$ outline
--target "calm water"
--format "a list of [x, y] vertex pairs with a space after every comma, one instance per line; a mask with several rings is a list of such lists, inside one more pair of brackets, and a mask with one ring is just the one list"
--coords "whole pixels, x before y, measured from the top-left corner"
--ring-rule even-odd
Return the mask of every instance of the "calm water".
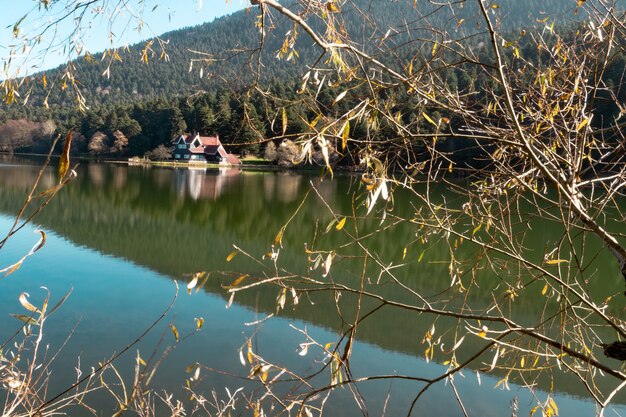
[[[272, 265], [260, 265], [239, 255], [231, 263], [225, 260], [235, 244], [258, 258], [269, 250], [278, 230], [291, 217], [313, 185], [334, 209], [349, 214], [353, 195], [358, 195], [358, 183], [353, 177], [339, 177], [332, 181], [304, 175], [253, 172], [150, 169], [89, 163], [79, 166], [79, 177], [46, 208], [33, 225], [15, 236], [0, 254], [0, 267], [17, 261], [39, 239], [33, 232], [38, 226], [48, 233], [48, 244], [11, 276], [0, 281], [0, 341], [21, 325], [9, 313], [24, 313], [17, 296], [27, 290], [35, 304], [45, 296], [42, 286], [47, 287], [56, 299], [72, 288], [70, 299], [48, 322], [46, 340], [54, 351], [74, 331], [54, 366], [51, 391], [56, 391], [74, 379], [78, 356], [84, 371], [124, 347], [160, 316], [175, 294], [177, 280], [182, 289], [172, 312], [138, 347], [143, 358], [148, 358], [163, 337], [168, 344], [174, 341], [167, 324], [173, 323], [183, 335], [193, 331], [197, 317], [206, 319], [203, 330], [179, 344], [160, 367], [151, 386], [188, 398], [181, 389], [190, 375], [184, 369], [196, 362], [235, 376], [246, 376], [249, 370], [240, 364], [238, 349], [253, 335], [257, 352], [293, 369], [305, 371], [321, 356], [313, 351], [303, 358], [297, 354], [298, 345], [306, 340], [296, 329], [304, 329], [321, 343], [336, 341], [341, 324], [332, 298], [319, 297], [304, 301], [296, 310], [290, 307], [259, 325], [249, 325], [275, 311], [277, 288], [266, 288], [239, 295], [231, 307], [226, 309], [228, 295], [222, 287], [240, 273], [267, 274]], [[431, 378], [445, 371], [445, 365], [424, 361], [422, 339], [433, 320], [385, 310], [361, 327], [351, 362], [356, 376], [370, 374], [405, 374]], [[501, 376], [482, 375], [480, 386], [473, 370], [468, 370], [455, 382], [471, 416], [511, 416], [511, 402], [517, 397], [521, 416], [528, 415], [534, 403], [527, 391], [512, 383], [508, 392], [494, 387]], [[301, 272], [307, 269], [303, 256], [304, 242], [311, 244], [314, 235], [318, 246], [342, 244], [340, 233], [322, 234], [330, 219], [325, 204], [311, 193], [285, 233], [281, 260], [287, 267]], [[35, 163], [0, 163], [0, 231], [5, 232], [39, 170]], [[370, 415], [381, 415], [387, 395], [386, 416], [404, 415], [422, 384], [396, 381], [367, 383], [361, 386]], [[418, 289], [438, 290], [437, 275], [447, 276], [446, 248], [430, 247], [419, 268], [408, 269], [401, 278]], [[566, 377], [554, 382], [561, 416], [594, 415], [596, 410], [580, 384]], [[440, 384], [430, 389], [420, 402], [416, 415], [462, 416], [449, 385]], [[388, 260], [400, 259], [403, 250], [392, 243], [409, 240], [413, 230], [398, 227], [370, 238], [369, 244]], [[202, 388], [223, 394], [226, 386], [232, 391], [243, 384], [240, 379], [218, 373], [202, 372]], [[337, 390], [328, 415], [361, 415], [348, 390]], [[192, 272], [211, 271], [203, 291], [189, 295], [184, 290]], [[620, 285], [619, 276], [608, 276], [600, 283], [591, 283], [598, 297], [609, 295]], [[91, 403], [105, 415], [111, 415], [114, 406], [108, 397], [95, 395]], [[127, 377], [133, 368], [135, 348], [118, 361], [118, 369]], [[360, 279], [348, 260], [338, 267], [342, 280]], [[520, 302], [518, 315], [523, 317], [542, 307]], [[406, 296], [384, 285], [381, 292], [399, 299]], [[626, 407], [618, 404], [607, 415], [626, 415]], [[44, 185], [56, 181], [52, 170], [43, 177]], [[551, 231], [544, 228], [536, 238], [544, 241]], [[375, 222], [364, 220], [364, 231]], [[547, 394], [539, 389], [537, 396], [543, 400]], [[626, 404], [623, 394], [616, 402]], [[346, 295], [346, 312], [351, 309]], [[486, 304], [490, 289], [485, 289]]]

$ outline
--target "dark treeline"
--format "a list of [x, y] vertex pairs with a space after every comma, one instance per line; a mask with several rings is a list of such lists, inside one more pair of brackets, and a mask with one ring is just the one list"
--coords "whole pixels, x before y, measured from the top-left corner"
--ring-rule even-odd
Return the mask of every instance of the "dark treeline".
[[[262, 88], [255, 88], [253, 64], [246, 65], [258, 43], [258, 34], [252, 21], [255, 14], [243, 11], [194, 28], [184, 29], [166, 34], [169, 62], [158, 58], [159, 42], [150, 45], [148, 64], [134, 58], [146, 48], [146, 44], [131, 47], [127, 52], [120, 52], [123, 62], [118, 62], [111, 51], [74, 63], [83, 89], [91, 108], [81, 112], [74, 106], [63, 105], [69, 98], [69, 91], [60, 88], [49, 90], [48, 107], [36, 105], [44, 99], [43, 83], [35, 81], [41, 74], [32, 78], [29, 106], [10, 105], [0, 112], [0, 151], [45, 152], [57, 134], [65, 135], [71, 128], [74, 132], [73, 153], [112, 157], [146, 156], [156, 159], [168, 159], [170, 142], [176, 135], [186, 132], [198, 132], [205, 135], [218, 134], [230, 152], [263, 155], [274, 160], [282, 139], [296, 139], [321, 113], [330, 118], [346, 113], [370, 87], [364, 84], [324, 82], [323, 73], [310, 73], [309, 84], [318, 82], [315, 91], [302, 92], [302, 63], [314, 62], [319, 52], [303, 39], [298, 39], [297, 57], [289, 56], [291, 49], [282, 49], [281, 44], [288, 27], [279, 22], [265, 45], [263, 79], [258, 80]], [[389, 27], [401, 28], [396, 35], [385, 41], [398, 43], [397, 53], [414, 57], [416, 68], [428, 61], [433, 53], [433, 42], [406, 42], [402, 28], [414, 33], [417, 27], [435, 25], [452, 30], [467, 18], [461, 27], [470, 32], [483, 33], [470, 3], [456, 15], [445, 12], [428, 15], [429, 9], [414, 9], [411, 2], [374, 2], [364, 0], [356, 3], [359, 7], [342, 14], [346, 30], [358, 38], [363, 15], [377, 16], [371, 24], [382, 39]], [[532, 62], [544, 59], [529, 36], [520, 36], [516, 29], [559, 21], [549, 16], [576, 17], [576, 1], [560, 0], [546, 5], [539, 1], [503, 1], [502, 14], [520, 55]], [[470, 94], [474, 103], [484, 106], [490, 90], [496, 88], [493, 77], [478, 66], [464, 63], [450, 67], [446, 63], [454, 61], [454, 52], [439, 51], [441, 66], [432, 67], [451, 90], [463, 95]], [[346, 150], [342, 147], [340, 126], [324, 132], [333, 144], [332, 160], [352, 164], [358, 163], [359, 142], [366, 139], [371, 147], [382, 146], [390, 139], [397, 139], [399, 134], [392, 121], [381, 119], [358, 120], [350, 128], [350, 138], [354, 140]], [[381, 103], [388, 107], [410, 131], [425, 133], [432, 132], [434, 127], [416, 112], [418, 98], [401, 86], [386, 86], [378, 92]], [[603, 80], [621, 102], [626, 102], [626, 90], [622, 86], [626, 57], [617, 55], [603, 75]], [[475, 163], [477, 150], [460, 141], [441, 139], [439, 146], [459, 162]], [[601, 124], [614, 119], [620, 110], [608, 96], [596, 102], [594, 123]], [[190, 72], [190, 59], [201, 57], [190, 52], [197, 49], [229, 60], [215, 62], [210, 69], [201, 61], [194, 62]], [[575, 39], [578, 23], [558, 25], [560, 37]], [[61, 79], [63, 67], [46, 73], [48, 80]], [[455, 123], [453, 115], [443, 115], [434, 110], [430, 119], [450, 118], [450, 127]], [[419, 155], [420, 144], [416, 143], [406, 154]], [[480, 60], [487, 63], [494, 59], [485, 50]], [[478, 49], [483, 39], [477, 35], [472, 41]], [[227, 56], [234, 48], [249, 52]], [[397, 164], [403, 164], [403, 155], [396, 152]], [[346, 96], [336, 104], [335, 98], [346, 90]], [[513, 49], [506, 50], [514, 67]], [[101, 74], [111, 63], [108, 77]], [[289, 159], [294, 159], [297, 152], [292, 149]]]

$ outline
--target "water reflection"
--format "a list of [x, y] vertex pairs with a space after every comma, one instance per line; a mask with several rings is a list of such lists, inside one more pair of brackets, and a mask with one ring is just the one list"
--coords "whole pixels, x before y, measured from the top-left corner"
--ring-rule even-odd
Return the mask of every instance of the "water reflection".
[[241, 172], [241, 168], [226, 168], [212, 169], [207, 172], [206, 168], [198, 168], [194, 167], [189, 169], [176, 169], [174, 175], [174, 182], [176, 189], [176, 194], [181, 198], [189, 197], [193, 200], [216, 200], [223, 194], [226, 189], [234, 184]]
[[[233, 270], [260, 274], [259, 265], [239, 257], [232, 264], [224, 261], [235, 243], [259, 257], [268, 251], [278, 231], [296, 210], [312, 185], [316, 190], [292, 221], [283, 238], [282, 264], [290, 270], [305, 273], [307, 267], [302, 242], [320, 249], [339, 247], [343, 242], [341, 233], [322, 233], [331, 219], [326, 210], [325, 202], [344, 214], [352, 211], [352, 195], [358, 181], [351, 177], [338, 177], [331, 181], [315, 176], [296, 175], [292, 173], [269, 173], [230, 171], [163, 169], [84, 164], [75, 183], [60, 194], [38, 219], [44, 225], [76, 243], [119, 258], [124, 258], [174, 279], [179, 279], [189, 273], [202, 270], [214, 271], [205, 288], [225, 305], [224, 281], [216, 271]], [[410, 247], [406, 255], [391, 242], [410, 241], [415, 232], [410, 225], [402, 225], [368, 237], [365, 242], [386, 263], [402, 261], [409, 266], [396, 272], [403, 284], [426, 294], [437, 293], [449, 285], [447, 269], [449, 253], [445, 246], [430, 245], [423, 261], [418, 263], [421, 251]], [[359, 339], [391, 351], [404, 353], [413, 357], [421, 357], [425, 348], [420, 341], [433, 317], [414, 316], [389, 309], [369, 318], [359, 330]], [[0, 208], [3, 213], [15, 213], [24, 194], [37, 176], [37, 166], [5, 167], [0, 168], [0, 181], [3, 185]], [[318, 295], [294, 309], [288, 309], [280, 314], [336, 331], [342, 328], [334, 298]], [[269, 287], [255, 292], [241, 294], [235, 301], [241, 306], [264, 315], [275, 312], [276, 289]], [[621, 283], [621, 277], [602, 273], [602, 279], [590, 283], [590, 292], [606, 298]], [[360, 279], [360, 269], [344, 258], [333, 273], [332, 280], [348, 283]], [[526, 297], [513, 306], [520, 317], [533, 317], [545, 307], [541, 300]], [[584, 387], [566, 374], [557, 373], [556, 389], [586, 397]], [[409, 301], [406, 291], [389, 281], [374, 289], [387, 298], [398, 301]], [[345, 294], [341, 298], [341, 314], [350, 317], [355, 311], [355, 299]], [[552, 225], [537, 228], [535, 239], [542, 248]], [[488, 303], [494, 286], [486, 285], [472, 293], [471, 297], [484, 297]], [[376, 282], [380, 271], [369, 265], [365, 273], [370, 282]], [[475, 255], [469, 248], [461, 247], [457, 256], [471, 258]], [[46, 184], [56, 181], [54, 169], [45, 172]], [[455, 327], [454, 320], [437, 322], [437, 328]], [[419, 360], [420, 372], [435, 372], [432, 367]], [[472, 352], [474, 346], [462, 345], [459, 355]], [[362, 226], [364, 235], [373, 226], [365, 222]], [[553, 381], [544, 381], [546, 390]], [[364, 303], [363, 310], [374, 306]], [[365, 370], [369, 359], [363, 358]]]

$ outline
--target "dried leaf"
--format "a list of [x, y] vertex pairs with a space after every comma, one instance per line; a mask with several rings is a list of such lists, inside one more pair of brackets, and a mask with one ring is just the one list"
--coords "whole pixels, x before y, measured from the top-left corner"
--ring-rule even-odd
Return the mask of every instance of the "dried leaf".
[[287, 112], [285, 107], [283, 107], [282, 110], [282, 135], [283, 137], [286, 133], [288, 125], [288, 121]]
[[0, 273], [5, 272], [4, 277], [5, 277], [15, 272], [22, 264], [25, 258], [22, 258], [21, 260], [14, 264], [2, 270], [0, 270]]
[[347, 91], [343, 91], [337, 96], [333, 102], [334, 105], [344, 98], [347, 93]]
[[285, 229], [284, 225], [279, 231], [276, 236], [274, 240], [274, 245], [277, 245], [282, 247], [282, 240], [284, 235]]
[[248, 276], [249, 278], [249, 274], [242, 274], [233, 281], [227, 286], [223, 286], [223, 288], [228, 289], [236, 288], [239, 284], [243, 282]]
[[229, 262], [236, 256], [237, 256], [239, 252], [238, 250], [234, 250], [227, 256], [226, 261]]
[[38, 325], [39, 325], [39, 322], [31, 316], [20, 314], [11, 314], [11, 316], [27, 324]]
[[576, 130], [578, 132], [588, 124], [591, 119], [592, 118], [585, 118], [582, 122], [577, 125]]
[[346, 121], [342, 128], [341, 132], [342, 146], [342, 150], [346, 149], [350, 133], [350, 125], [349, 121]]
[[562, 259], [553, 259], [551, 260], [547, 260], [545, 263], [548, 265], [554, 265], [564, 263], [568, 263], [568, 260]]
[[174, 335], [176, 342], [179, 342], [179, 333], [177, 329], [174, 324], [170, 323], [170, 327]]
[[25, 292], [22, 292], [19, 297], [19, 300], [23, 307], [32, 312], [39, 312], [39, 309], [30, 303], [27, 298], [29, 294]]
[[198, 330], [202, 328], [203, 326], [205, 321], [204, 318], [200, 317], [201, 318], [195, 318], [196, 324], [196, 330]]
[[284, 308], [286, 301], [286, 293], [287, 289], [285, 288], [283, 288], [279, 293], [278, 297], [277, 298], [277, 310], [284, 309]]
[[196, 275], [187, 285], [187, 291], [190, 295], [192, 289], [197, 285], [198, 281], [198, 276]]
[[73, 130], [70, 130], [67, 135], [65, 141], [64, 148], [59, 162], [58, 175], [59, 183], [61, 183], [65, 176], [69, 168], [70, 160], [69, 156], [73, 133]]
[[423, 117], [431, 124], [436, 127], [438, 127], [438, 125], [424, 112], [422, 112]]

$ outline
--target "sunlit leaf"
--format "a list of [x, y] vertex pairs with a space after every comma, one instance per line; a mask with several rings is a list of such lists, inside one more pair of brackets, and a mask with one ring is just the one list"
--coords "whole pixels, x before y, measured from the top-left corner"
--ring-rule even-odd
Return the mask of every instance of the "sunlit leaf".
[[326, 7], [329, 12], [331, 12], [336, 13], [334, 12], [339, 12], [339, 8], [338, 7], [334, 1], [329, 1], [326, 3]]
[[21, 260], [14, 264], [2, 270], [0, 270], [0, 273], [4, 272], [4, 277], [5, 277], [13, 273], [20, 268], [25, 258], [22, 258]]
[[436, 127], [438, 127], [438, 125], [434, 122], [432, 118], [431, 118], [424, 112], [422, 112], [423, 117], [431, 124]]
[[298, 351], [298, 355], [302, 356], [306, 356], [307, 352], [308, 354], [308, 349], [309, 345], [308, 343], [304, 343], [300, 345], [300, 350]]
[[176, 342], [179, 342], [179, 333], [176, 327], [173, 323], [170, 323], [170, 327], [175, 338]]
[[562, 259], [550, 259], [552, 260], [547, 260], [545, 263], [548, 265], [554, 265], [564, 263], [568, 263], [568, 260]]
[[346, 223], [347, 217], [343, 217], [337, 224], [335, 227], [336, 230], [338, 231], [342, 230]]
[[274, 245], [281, 246], [282, 248], [282, 240], [284, 235], [285, 229], [284, 225], [279, 231], [276, 236], [274, 240]]
[[282, 110], [282, 135], [284, 136], [286, 133], [288, 125], [288, 121], [287, 112], [285, 107], [283, 107]]
[[532, 417], [537, 410], [538, 410], [540, 406], [538, 405], [532, 408], [530, 413], [530, 417]]
[[191, 294], [191, 290], [197, 285], [198, 281], [198, 276], [194, 276], [194, 277], [187, 285], [187, 292]]
[[333, 252], [329, 253], [323, 265], [324, 269], [323, 277], [326, 277], [330, 271], [332, 263], [333, 257]]
[[58, 172], [59, 183], [61, 183], [67, 172], [69, 168], [70, 160], [69, 155], [70, 157], [70, 150], [73, 134], [73, 130], [70, 130], [66, 137], [64, 146], [63, 151], [60, 158]]
[[277, 309], [284, 309], [284, 308], [286, 301], [286, 297], [287, 289], [285, 288], [283, 288], [279, 293], [277, 297]]
[[350, 133], [350, 125], [349, 121], [346, 121], [342, 128], [341, 134], [342, 144], [342, 150], [346, 149]]
[[195, 318], [196, 324], [196, 330], [198, 330], [202, 328], [203, 326], [205, 321], [204, 318], [200, 317], [201, 318]]
[[335, 104], [342, 100], [345, 96], [347, 93], [347, 91], [343, 91], [334, 99], [333, 104]]
[[582, 129], [588, 124], [591, 119], [592, 118], [585, 118], [584, 120], [577, 125], [576, 130], [578, 132]]
[[550, 408], [554, 411], [554, 415], [558, 415], [559, 413], [558, 408], [552, 397], [550, 397], [548, 401], [549, 405]]
[[19, 300], [23, 307], [32, 312], [39, 312], [39, 309], [30, 303], [27, 298], [29, 294], [25, 292], [22, 292], [19, 297]]
[[247, 343], [247, 357], [248, 363], [252, 364], [253, 362], [253, 355], [252, 344], [250, 340], [248, 340]]
[[439, 47], [439, 44], [436, 40], [433, 45], [432, 50], [431, 52], [432, 56], [435, 56]]
[[249, 278], [249, 274], [243, 274], [239, 276], [234, 280], [227, 286], [223, 286], [223, 288], [228, 289], [236, 288], [239, 284], [241, 284], [248, 276]]
[[11, 314], [11, 316], [18, 319], [26, 324], [39, 325], [39, 322], [31, 316], [20, 314]]
[[238, 250], [234, 250], [227, 256], [226, 261], [228, 262], [232, 261], [233, 258], [238, 255], [239, 251]]

